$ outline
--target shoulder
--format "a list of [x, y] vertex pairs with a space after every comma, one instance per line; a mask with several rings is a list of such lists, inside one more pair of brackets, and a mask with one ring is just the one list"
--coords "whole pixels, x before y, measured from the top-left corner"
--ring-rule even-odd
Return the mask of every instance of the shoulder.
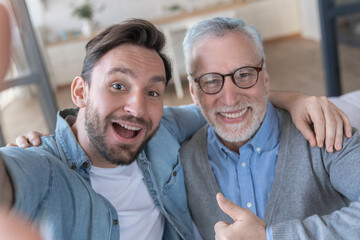
[[180, 154], [182, 157], [182, 161], [189, 161], [191, 160], [189, 156], [191, 155], [197, 150], [203, 151], [203, 150], [207, 151], [207, 132], [208, 124], [207, 124], [202, 127], [190, 138], [182, 143], [180, 149]]
[[189, 118], [190, 121], [192, 119], [190, 118], [201, 116], [201, 112], [199, 107], [198, 107], [193, 104], [189, 105], [177, 106], [168, 106], [164, 107], [164, 110], [162, 118], [163, 121], [173, 121], [177, 119], [178, 118]]

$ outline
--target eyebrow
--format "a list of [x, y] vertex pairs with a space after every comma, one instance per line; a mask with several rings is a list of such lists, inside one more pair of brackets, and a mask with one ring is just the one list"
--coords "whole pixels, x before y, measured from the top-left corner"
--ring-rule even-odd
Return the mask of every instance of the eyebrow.
[[[119, 72], [134, 78], [138, 78], [137, 77], [136, 73], [131, 70], [131, 69], [123, 67], [115, 67], [111, 69], [106, 73], [106, 77], [110, 77], [109, 76], [114, 74], [118, 72]], [[150, 77], [150, 81], [151, 83], [164, 82], [166, 85], [166, 80], [163, 76], [157, 75]]]
[[135, 78], [137, 77], [135, 73], [131, 70], [127, 68], [121, 67], [115, 67], [111, 69], [109, 69], [111, 70], [106, 73], [106, 77], [110, 77], [109, 76], [114, 74], [118, 72], [122, 73], [126, 75], [128, 75]]

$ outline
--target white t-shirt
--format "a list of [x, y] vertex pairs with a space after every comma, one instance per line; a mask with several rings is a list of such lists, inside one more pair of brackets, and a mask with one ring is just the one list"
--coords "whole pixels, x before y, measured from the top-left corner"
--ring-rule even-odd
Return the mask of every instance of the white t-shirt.
[[119, 219], [120, 239], [125, 240], [143, 239], [150, 240], [158, 240], [162, 239], [164, 224], [164, 218], [154, 203], [145, 183], [141, 172], [135, 160], [133, 163], [127, 166], [121, 166], [114, 168], [100, 168], [92, 166], [90, 170], [90, 178], [93, 189], [110, 201], [117, 211]]

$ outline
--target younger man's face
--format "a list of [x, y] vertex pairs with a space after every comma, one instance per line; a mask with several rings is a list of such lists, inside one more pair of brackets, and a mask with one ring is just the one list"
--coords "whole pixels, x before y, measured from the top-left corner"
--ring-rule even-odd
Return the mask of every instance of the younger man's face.
[[114, 165], [126, 165], [132, 163], [156, 131], [159, 125], [163, 110], [163, 97], [165, 92], [166, 80], [164, 63], [156, 51], [129, 44], [124, 44], [113, 49], [103, 56], [95, 66], [92, 73], [91, 85], [86, 103], [85, 120], [86, 129], [90, 142], [93, 147], [106, 161], [105, 167]]

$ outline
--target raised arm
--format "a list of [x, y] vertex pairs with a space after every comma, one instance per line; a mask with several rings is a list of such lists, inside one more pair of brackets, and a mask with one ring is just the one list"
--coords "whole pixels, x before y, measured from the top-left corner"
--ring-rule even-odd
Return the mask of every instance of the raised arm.
[[325, 145], [328, 152], [333, 152], [333, 150], [341, 150], [343, 141], [344, 131], [346, 137], [351, 138], [351, 124], [346, 114], [345, 114], [325, 97], [310, 96], [297, 92], [271, 92], [269, 98], [273, 105], [279, 108], [289, 111], [295, 125], [302, 133], [306, 139], [310, 142], [311, 146], [315, 146], [322, 147], [325, 140]]
[[13, 203], [14, 198], [14, 194], [12, 185], [10, 177], [3, 161], [1, 157], [0, 158], [0, 205], [1, 208], [10, 209]]

